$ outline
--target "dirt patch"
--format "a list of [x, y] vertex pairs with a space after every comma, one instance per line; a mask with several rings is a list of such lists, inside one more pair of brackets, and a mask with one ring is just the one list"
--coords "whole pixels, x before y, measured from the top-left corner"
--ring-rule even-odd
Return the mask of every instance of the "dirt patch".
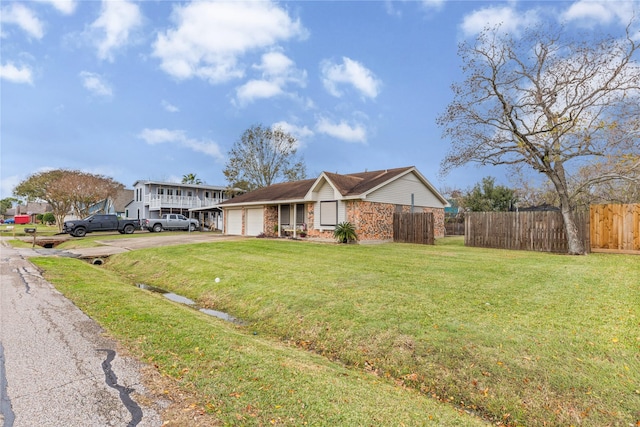
[[162, 374], [153, 366], [145, 365], [141, 371], [142, 377], [146, 388], [159, 402], [163, 402], [167, 405], [160, 411], [163, 421], [163, 426], [172, 427], [178, 427], [189, 426], [196, 427], [219, 426], [224, 424], [213, 415], [206, 412], [196, 395], [180, 387], [175, 380]]

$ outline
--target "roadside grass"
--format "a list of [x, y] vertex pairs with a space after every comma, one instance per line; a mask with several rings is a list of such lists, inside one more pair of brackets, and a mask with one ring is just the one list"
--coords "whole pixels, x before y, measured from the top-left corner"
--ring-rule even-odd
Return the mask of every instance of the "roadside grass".
[[478, 419], [425, 397], [414, 390], [400, 387], [390, 378], [382, 378], [329, 361], [325, 358], [307, 351], [283, 344], [259, 333], [252, 327], [239, 327], [170, 301], [159, 295], [139, 289], [116, 273], [69, 258], [42, 257], [31, 260], [45, 271], [45, 277], [78, 306], [101, 325], [134, 355], [154, 366], [164, 375], [171, 377], [184, 389], [196, 396], [202, 409], [214, 418], [210, 425], [307, 425], [314, 426], [415, 425], [478, 426], [485, 424]]
[[59, 232], [57, 226], [51, 226], [40, 224], [0, 224], [0, 234], [5, 237], [18, 236], [32, 236], [29, 234], [24, 232], [24, 228], [37, 228], [37, 235], [45, 235], [50, 236]]
[[179, 246], [135, 251], [111, 257], [104, 267], [118, 273], [132, 283], [141, 282], [181, 294], [198, 302], [201, 306], [223, 311], [248, 322], [259, 335], [316, 353], [360, 371], [374, 373], [381, 379], [390, 378], [429, 397], [480, 413], [488, 420], [511, 425], [541, 426], [548, 425], [631, 426], [640, 422], [640, 258], [632, 255], [593, 254], [583, 257], [463, 247], [462, 240], [446, 238], [434, 246], [399, 244], [369, 245], [331, 245], [262, 239]]
[[[55, 247], [58, 249], [74, 249], [92, 247], [104, 246], [103, 241], [137, 238], [153, 238], [158, 236], [158, 233], [152, 233], [145, 231], [137, 230], [132, 234], [121, 234], [117, 232], [96, 232], [88, 234], [84, 237], [80, 238], [71, 237], [63, 243], [62, 243]], [[164, 231], [159, 235], [164, 235], [168, 234], [175, 235], [183, 234], [188, 235], [189, 231]]]
[[[55, 247], [58, 249], [71, 249], [86, 248], [104, 246], [100, 241], [135, 238], [148, 238], [154, 236], [150, 233], [138, 231], [132, 234], [122, 234], [115, 232], [97, 232], [88, 234], [84, 237], [80, 238], [73, 237], [67, 234], [60, 234], [56, 227], [54, 231], [51, 227], [42, 234], [38, 225], [36, 240], [42, 240], [42, 238], [54, 237], [64, 240]], [[31, 247], [33, 243], [33, 236], [26, 233], [21, 229], [14, 234], [1, 234], [7, 237], [16, 237], [7, 242], [14, 247]]]

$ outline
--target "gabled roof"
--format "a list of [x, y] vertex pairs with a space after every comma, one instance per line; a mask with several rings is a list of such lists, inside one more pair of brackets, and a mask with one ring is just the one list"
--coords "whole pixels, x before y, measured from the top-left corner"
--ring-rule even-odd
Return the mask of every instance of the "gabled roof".
[[388, 169], [368, 172], [368, 171], [343, 175], [334, 173], [324, 172], [316, 181], [317, 184], [321, 183], [323, 175], [327, 180], [343, 197], [361, 196], [382, 185], [397, 178], [410, 171], [416, 169], [413, 167], [404, 167], [402, 168]]
[[223, 202], [223, 206], [230, 206], [276, 202], [303, 202], [311, 199], [311, 193], [317, 189], [325, 180], [345, 198], [365, 198], [367, 194], [409, 173], [413, 172], [443, 203], [447, 204], [446, 200], [438, 192], [414, 167], [407, 167], [349, 174], [342, 174], [323, 172], [318, 178], [277, 184], [252, 191]]
[[126, 207], [134, 198], [134, 190], [123, 189], [118, 191], [113, 201], [114, 209], [117, 212], [124, 212]]

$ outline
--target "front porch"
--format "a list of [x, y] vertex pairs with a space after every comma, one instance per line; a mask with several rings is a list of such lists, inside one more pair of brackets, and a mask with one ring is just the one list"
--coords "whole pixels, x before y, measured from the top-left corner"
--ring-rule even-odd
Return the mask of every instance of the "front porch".
[[145, 202], [149, 207], [149, 211], [159, 211], [165, 209], [169, 209], [173, 208], [178, 209], [191, 209], [211, 207], [216, 206], [225, 200], [218, 198], [202, 198], [195, 196], [153, 195], [147, 195]]

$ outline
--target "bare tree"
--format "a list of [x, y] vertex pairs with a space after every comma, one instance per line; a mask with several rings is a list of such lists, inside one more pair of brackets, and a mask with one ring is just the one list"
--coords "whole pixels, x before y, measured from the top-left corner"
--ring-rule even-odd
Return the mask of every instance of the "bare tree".
[[47, 202], [52, 208], [52, 212], [56, 218], [56, 222], [61, 230], [66, 215], [73, 211], [80, 217], [88, 216], [89, 207], [109, 197], [115, 197], [116, 192], [125, 187], [111, 178], [100, 175], [95, 175], [78, 171], [60, 169], [34, 174], [18, 184], [14, 190], [15, 195], [27, 198], [27, 200], [38, 200]]
[[226, 177], [230, 187], [239, 187], [245, 190], [251, 190], [271, 185], [278, 182], [293, 181], [306, 178], [306, 168], [302, 159], [297, 156], [297, 139], [280, 128], [274, 129], [260, 125], [254, 125], [243, 133], [241, 139], [235, 142], [228, 154], [229, 159], [223, 172]]
[[[521, 39], [500, 32], [499, 28], [485, 30], [472, 42], [460, 43], [459, 54], [463, 63], [464, 81], [453, 85], [454, 99], [437, 121], [452, 145], [442, 164], [442, 172], [472, 162], [488, 165], [523, 165], [547, 176], [557, 194], [568, 238], [569, 254], [583, 254], [587, 251], [578, 236], [577, 224], [574, 219], [576, 195], [583, 189], [605, 181], [625, 179], [636, 180], [640, 166], [640, 148], [638, 142], [638, 104], [640, 100], [640, 68], [634, 58], [639, 49], [636, 34], [632, 35], [628, 26], [625, 38], [602, 37], [595, 40], [587, 35], [575, 40], [565, 34], [562, 27], [527, 30]], [[599, 165], [610, 162], [621, 167], [592, 177], [578, 185], [570, 180], [581, 167]]]

